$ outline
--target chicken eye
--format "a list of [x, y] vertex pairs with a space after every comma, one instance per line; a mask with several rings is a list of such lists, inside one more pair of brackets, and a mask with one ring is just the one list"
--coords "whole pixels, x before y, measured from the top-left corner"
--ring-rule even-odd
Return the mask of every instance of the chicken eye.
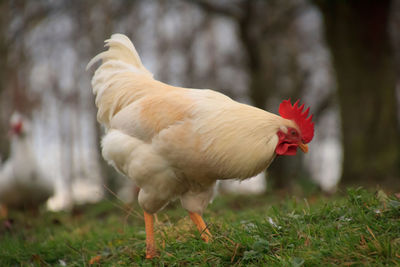
[[298, 135], [298, 134], [295, 130], [291, 130], [290, 134], [294, 137], [297, 137]]

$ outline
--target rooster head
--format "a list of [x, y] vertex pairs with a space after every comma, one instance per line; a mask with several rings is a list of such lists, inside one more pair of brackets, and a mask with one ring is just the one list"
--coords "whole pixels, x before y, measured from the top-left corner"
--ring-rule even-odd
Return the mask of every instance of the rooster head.
[[308, 116], [310, 108], [307, 108], [303, 113], [304, 105], [299, 106], [299, 99], [293, 106], [289, 100], [284, 100], [280, 105], [279, 109], [279, 113], [281, 117], [286, 119], [291, 120], [297, 125], [297, 128], [287, 127], [282, 127], [277, 133], [279, 139], [278, 144], [275, 151], [277, 155], [295, 155], [298, 147], [305, 153], [309, 152], [307, 143], [311, 141], [314, 135], [314, 124], [312, 120], [313, 115]]

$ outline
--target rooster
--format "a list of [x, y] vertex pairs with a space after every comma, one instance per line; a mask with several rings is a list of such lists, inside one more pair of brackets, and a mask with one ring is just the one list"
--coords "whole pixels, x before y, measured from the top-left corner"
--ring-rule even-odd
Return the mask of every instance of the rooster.
[[314, 133], [314, 124], [308, 110], [303, 111], [305, 105], [299, 106], [299, 100], [293, 106], [288, 99], [280, 103], [279, 116], [251, 106], [239, 103], [224, 95], [215, 91], [206, 89], [191, 89], [172, 86], [156, 80], [153, 76], [143, 65], [139, 56], [129, 38], [121, 34], [114, 34], [105, 42], [108, 50], [97, 55], [87, 64], [87, 69], [101, 59], [102, 63], [95, 72], [91, 82], [98, 112], [97, 119], [107, 130], [102, 140], [102, 155], [114, 168], [134, 181], [140, 189], [138, 197], [139, 204], [144, 211], [144, 216], [146, 235], [146, 258], [154, 258], [157, 254], [154, 238], [153, 215], [167, 205], [169, 201], [178, 198], [199, 230], [202, 239], [208, 242], [212, 236], [202, 217], [202, 213], [212, 198], [217, 179], [245, 179], [253, 176], [266, 169], [277, 155], [295, 155], [298, 147], [304, 152], [308, 151], [308, 143], [312, 140]]
[[14, 113], [10, 120], [10, 130], [9, 132], [11, 140], [10, 157], [1, 167], [0, 172], [0, 202], [2, 209], [3, 216], [7, 216], [7, 208], [37, 209], [39, 205], [45, 202], [53, 193], [53, 185], [44, 175], [37, 162], [32, 150], [32, 145], [30, 139], [30, 127], [29, 123], [23, 116], [18, 113]]

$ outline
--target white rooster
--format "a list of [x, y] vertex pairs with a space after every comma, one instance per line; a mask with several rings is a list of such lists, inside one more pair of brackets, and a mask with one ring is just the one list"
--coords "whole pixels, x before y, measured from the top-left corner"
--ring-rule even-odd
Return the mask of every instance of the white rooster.
[[308, 152], [308, 144], [314, 136], [314, 124], [307, 108], [304, 112], [304, 105], [299, 106], [299, 101], [292, 105], [289, 100], [282, 101], [279, 107], [279, 116], [254, 107], [239, 103], [224, 95], [215, 91], [175, 87], [155, 80], [152, 75], [142, 64], [138, 54], [128, 37], [121, 34], [114, 34], [106, 42], [108, 50], [99, 54], [89, 62], [88, 67], [101, 60], [101, 64], [97, 69], [92, 79], [93, 91], [96, 95], [96, 104], [98, 108], [97, 119], [106, 129], [106, 134], [102, 140], [102, 156], [120, 172], [131, 179], [140, 189], [138, 197], [139, 205], [143, 208], [146, 234], [146, 258], [155, 258], [157, 254], [154, 237], [153, 215], [159, 211], [173, 199], [180, 198], [182, 206], [186, 209], [206, 242], [211, 238], [211, 234], [202, 217], [203, 212], [213, 195], [217, 180], [225, 180], [234, 178], [247, 179], [265, 170], [277, 155], [295, 155], [298, 148], [304, 152]]
[[10, 136], [11, 140], [10, 157], [0, 168], [0, 203], [3, 207], [3, 216], [7, 215], [7, 208], [37, 209], [39, 205], [45, 202], [53, 193], [53, 184], [50, 180], [46, 178], [37, 162], [32, 149], [32, 144], [30, 138], [30, 126], [28, 120], [18, 113], [14, 113], [11, 118], [10, 123]]

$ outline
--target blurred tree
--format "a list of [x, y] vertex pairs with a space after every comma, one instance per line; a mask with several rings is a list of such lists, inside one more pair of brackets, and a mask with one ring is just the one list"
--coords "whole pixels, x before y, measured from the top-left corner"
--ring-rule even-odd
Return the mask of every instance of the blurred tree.
[[391, 1], [387, 0], [377, 1], [372, 0], [334, 1], [317, 0], [316, 2], [324, 14], [326, 29], [326, 37], [331, 49], [337, 76], [339, 98], [341, 110], [344, 154], [343, 173], [343, 181], [348, 182], [382, 182], [399, 177], [400, 163], [400, 136], [396, 118], [395, 73], [393, 52], [390, 46], [388, 24]]
[[29, 3], [25, 1], [0, 1], [0, 56], [2, 59], [0, 65], [0, 101], [1, 105], [0, 128], [0, 155], [6, 157], [8, 154], [8, 147], [9, 145], [7, 136], [8, 128], [8, 121], [12, 112], [16, 110], [27, 115], [29, 117], [33, 107], [39, 102], [36, 96], [27, 92], [27, 79], [24, 78], [28, 76], [30, 60], [26, 56], [24, 48], [24, 41], [25, 34], [31, 30], [35, 25], [49, 14], [51, 7], [47, 6], [42, 3], [35, 5], [35, 8], [29, 8]]
[[395, 54], [396, 70], [396, 79], [397, 83], [396, 87], [397, 97], [397, 106], [398, 128], [400, 132], [400, 29], [400, 1], [393, 1], [392, 4], [391, 8], [390, 23], [390, 29], [391, 41], [393, 49]]
[[[0, 4], [0, 14], [3, 14], [0, 17], [0, 55], [2, 59], [0, 63], [0, 96], [3, 94], [5, 86], [5, 82], [7, 63], [6, 65], [7, 59], [7, 45], [5, 32], [7, 27], [7, 22], [9, 18], [8, 13], [9, 15], [8, 8], [8, 2], [3, 0]], [[5, 110], [4, 106], [2, 105], [0, 114], [3, 114], [0, 118], [0, 155], [5, 156], [8, 154], [8, 143], [6, 138], [7, 134], [7, 129], [6, 116], [3, 115]]]

